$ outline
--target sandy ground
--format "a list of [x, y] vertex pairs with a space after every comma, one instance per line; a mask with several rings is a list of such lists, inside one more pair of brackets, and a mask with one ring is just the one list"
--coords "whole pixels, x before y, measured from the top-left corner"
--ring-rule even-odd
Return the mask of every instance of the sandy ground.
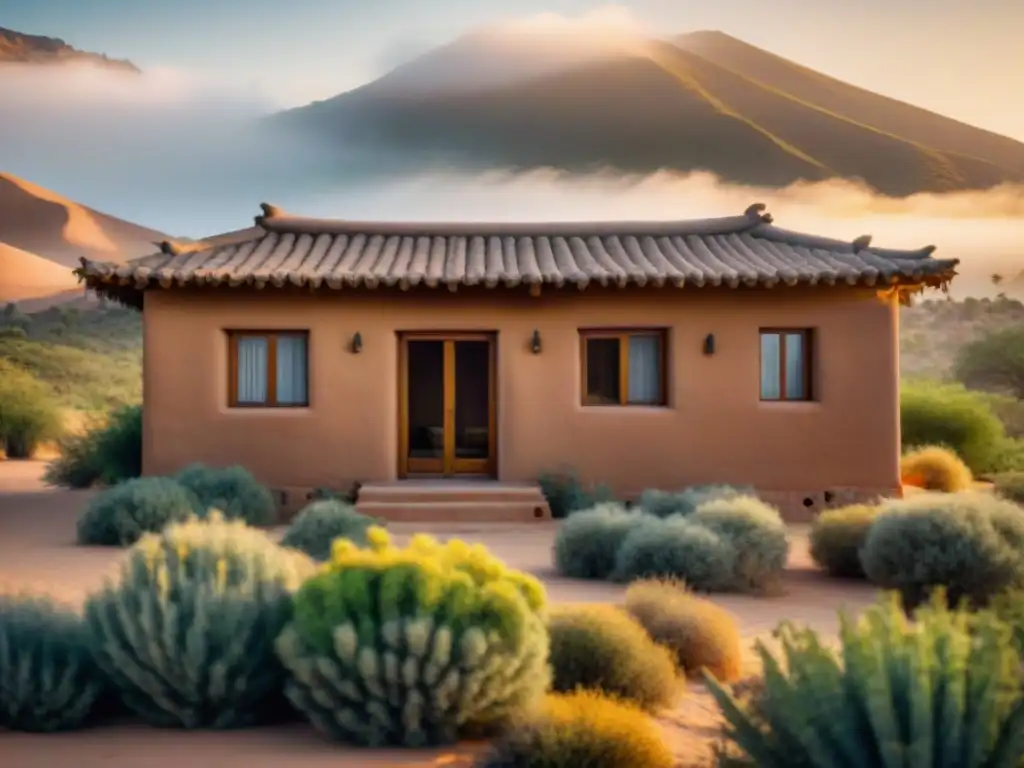
[[[327, 743], [310, 727], [301, 725], [232, 732], [178, 732], [123, 725], [57, 735], [0, 734], [0, 750], [5, 765], [30, 768], [72, 763], [84, 766], [102, 765], [114, 768], [163, 768], [176, 765], [182, 758], [178, 750], [186, 748], [191, 768], [227, 768], [234, 761], [251, 768], [278, 766], [285, 760], [295, 768], [347, 768], [469, 766], [474, 746], [429, 753], [359, 751]], [[50, 490], [40, 484], [41, 462], [0, 461], [0, 592], [43, 592], [77, 606], [118, 562], [122, 551], [74, 546], [74, 519], [92, 492]], [[863, 585], [827, 580], [811, 567], [804, 532], [795, 528], [784, 594], [768, 598], [732, 595], [716, 596], [715, 601], [735, 614], [748, 644], [772, 631], [782, 619], [796, 620], [833, 636], [837, 627], [836, 610], [845, 607], [855, 612], [874, 600], [874, 591]], [[455, 536], [483, 543], [510, 564], [539, 576], [545, 584], [552, 602], [619, 602], [625, 589], [616, 585], [575, 581], [559, 577], [551, 567], [551, 547], [555, 530], [553, 522], [527, 525], [489, 525], [431, 526], [429, 531], [442, 538]], [[678, 768], [705, 765], [718, 720], [715, 706], [702, 686], [693, 684], [682, 694], [678, 706], [658, 719], [678, 758]], [[401, 538], [415, 531], [415, 526], [397, 525], [392, 529]], [[752, 673], [757, 667], [751, 654], [747, 664]]]

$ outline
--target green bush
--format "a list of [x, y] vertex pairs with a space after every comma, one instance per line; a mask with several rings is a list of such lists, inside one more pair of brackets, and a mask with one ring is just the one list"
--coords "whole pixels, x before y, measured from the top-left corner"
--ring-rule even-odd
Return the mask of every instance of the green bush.
[[1024, 589], [1013, 589], [998, 595], [991, 601], [991, 607], [996, 616], [1010, 627], [1014, 645], [1022, 660], [1024, 660]]
[[933, 491], [952, 493], [971, 490], [974, 480], [971, 470], [955, 453], [941, 446], [924, 446], [907, 451], [900, 460], [901, 483]]
[[91, 656], [87, 634], [80, 616], [43, 598], [0, 596], [0, 728], [19, 731], [50, 732], [80, 727], [94, 714], [105, 689], [103, 676]]
[[666, 648], [673, 654], [678, 668], [689, 676], [699, 675], [705, 669], [719, 681], [738, 680], [742, 671], [743, 653], [738, 625], [734, 615], [710, 601], [694, 596], [680, 583], [663, 580], [644, 580], [635, 582], [626, 590], [624, 608], [643, 627], [654, 641]]
[[219, 510], [228, 519], [241, 519], [251, 525], [262, 526], [272, 525], [277, 520], [277, 510], [273, 497], [268, 488], [261, 484], [244, 468], [237, 465], [224, 468], [215, 468], [196, 463], [188, 466], [173, 477], [193, 494], [196, 500], [195, 513], [202, 518], [211, 509]]
[[646, 518], [641, 513], [627, 510], [619, 504], [604, 504], [587, 510], [577, 511], [559, 524], [554, 543], [554, 562], [558, 572], [567, 577], [585, 579], [607, 579], [616, 567], [616, 556], [623, 539]]
[[289, 526], [281, 542], [283, 546], [299, 550], [319, 561], [324, 561], [330, 558], [332, 542], [339, 538], [349, 539], [358, 544], [364, 544], [366, 531], [371, 526], [380, 523], [373, 518], [358, 513], [353, 506], [338, 500], [327, 499], [313, 502], [302, 509]]
[[901, 393], [901, 427], [903, 447], [907, 450], [925, 446], [944, 446], [955, 452], [976, 475], [998, 469], [995, 465], [1006, 440], [1005, 429], [983, 395], [966, 390], [962, 386], [931, 383], [912, 383], [903, 385]]
[[1009, 472], [997, 474], [991, 478], [993, 483], [995, 493], [1001, 497], [1019, 504], [1024, 504], [1024, 471], [1017, 472]]
[[567, 693], [580, 689], [596, 691], [616, 699], [627, 700], [646, 710], [655, 710], [671, 703], [680, 688], [673, 657], [667, 649], [655, 643], [640, 624], [619, 608], [604, 604], [560, 606], [553, 611], [548, 624], [550, 640], [550, 662], [553, 678], [552, 687], [555, 692]]
[[319, 729], [339, 740], [365, 746], [401, 745], [422, 746], [449, 743], [505, 725], [535, 707], [549, 685], [548, 642], [544, 619], [546, 597], [542, 585], [534, 578], [506, 567], [483, 547], [452, 539], [443, 545], [424, 535], [414, 537], [406, 549], [394, 547], [385, 529], [372, 526], [367, 533], [367, 549], [342, 538], [333, 543], [331, 559], [296, 593], [294, 619], [277, 640], [277, 652], [291, 674], [287, 689], [289, 698]]
[[519, 722], [473, 764], [478, 768], [672, 768], [676, 763], [656, 724], [641, 710], [626, 703], [611, 700], [591, 691], [581, 691], [566, 695], [552, 695], [547, 697], [542, 707]]
[[1009, 641], [1007, 626], [990, 616], [976, 622], [974, 643], [968, 630], [969, 614], [948, 612], [938, 602], [916, 614], [916, 624], [908, 624], [896, 599], [868, 610], [860, 622], [841, 617], [841, 659], [811, 630], [784, 625], [779, 632], [786, 669], [762, 644], [757, 647], [765, 669], [764, 686], [753, 708], [742, 703], [709, 676], [707, 682], [726, 719], [725, 736], [738, 754], [723, 764], [770, 768], [854, 766], [948, 766], [958, 768], [1014, 768], [1024, 760], [1024, 702], [1015, 667], [1019, 661]]
[[62, 418], [60, 408], [49, 387], [27, 371], [0, 358], [0, 446], [9, 458], [30, 458], [41, 442], [59, 437], [62, 429]]
[[786, 526], [776, 509], [753, 497], [735, 497], [704, 502], [688, 520], [708, 529], [730, 544], [734, 552], [732, 588], [739, 591], [765, 591], [777, 586], [787, 565], [789, 548]]
[[1024, 400], [1024, 325], [1018, 322], [1004, 328], [989, 330], [960, 348], [954, 367], [955, 376], [968, 387], [1005, 392]]
[[81, 545], [124, 546], [134, 544], [144, 533], [160, 531], [170, 523], [183, 521], [193, 514], [194, 499], [188, 491], [173, 479], [161, 477], [135, 478], [105, 490], [93, 497], [77, 519], [77, 540]]
[[831, 576], [842, 578], [865, 578], [860, 552], [878, 512], [878, 507], [865, 504], [856, 504], [845, 507], [823, 511], [811, 525], [809, 538], [811, 555], [815, 562]]
[[876, 586], [899, 591], [910, 607], [924, 601], [935, 587], [943, 587], [954, 604], [965, 598], [973, 605], [985, 605], [993, 596], [1024, 581], [1024, 515], [1016, 505], [986, 493], [968, 492], [957, 494], [924, 493], [901, 500], [889, 500], [882, 505], [861, 549], [861, 560], [866, 577]]
[[577, 511], [589, 509], [602, 504], [616, 502], [615, 496], [607, 485], [596, 485], [587, 489], [574, 472], [567, 471], [558, 473], [546, 473], [539, 478], [539, 484], [554, 519], [562, 519]]
[[286, 674], [274, 651], [274, 641], [292, 615], [292, 593], [314, 569], [312, 561], [299, 553], [278, 546], [262, 531], [247, 527], [241, 520], [225, 521], [218, 513], [170, 525], [159, 534], [147, 534], [129, 551], [117, 578], [87, 599], [85, 610], [94, 656], [126, 706], [151, 725], [191, 728], [227, 728], [247, 726], [269, 720], [286, 712], [282, 695]]
[[682, 515], [687, 516], [695, 512], [700, 505], [710, 500], [735, 498], [741, 496], [755, 496], [754, 488], [748, 486], [738, 487], [721, 484], [695, 486], [676, 492], [649, 489], [642, 492], [638, 505], [646, 512], [661, 518], [673, 515]]
[[662, 577], [682, 580], [692, 589], [703, 592], [726, 591], [732, 587], [736, 553], [730, 543], [716, 533], [679, 516], [661, 518], [645, 515], [620, 541], [616, 554], [615, 565], [612, 577], [616, 581], [627, 582], [639, 579]]
[[140, 476], [142, 467], [142, 405], [123, 406], [114, 411], [106, 421], [93, 424], [84, 432], [67, 434], [59, 441], [60, 457], [47, 467], [44, 478], [48, 483], [62, 487], [87, 488], [97, 483], [112, 485]]

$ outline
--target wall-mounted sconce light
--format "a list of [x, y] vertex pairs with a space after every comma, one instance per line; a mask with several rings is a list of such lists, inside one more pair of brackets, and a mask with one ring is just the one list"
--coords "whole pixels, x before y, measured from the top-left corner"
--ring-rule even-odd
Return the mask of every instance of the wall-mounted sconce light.
[[351, 343], [351, 350], [353, 354], [357, 354], [361, 352], [363, 345], [363, 341], [360, 332], [356, 332], [352, 338]]
[[707, 356], [715, 355], [715, 338], [714, 334], [708, 333], [703, 342], [703, 354]]
[[542, 348], [541, 337], [539, 331], [535, 329], [533, 332], [530, 343], [530, 348], [533, 354], [539, 354]]

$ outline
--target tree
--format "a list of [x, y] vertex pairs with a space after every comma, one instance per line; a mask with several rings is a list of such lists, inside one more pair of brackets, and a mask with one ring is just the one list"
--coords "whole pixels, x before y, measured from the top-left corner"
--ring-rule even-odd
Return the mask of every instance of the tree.
[[962, 347], [957, 357], [954, 370], [957, 379], [966, 386], [979, 389], [1007, 392], [1024, 401], [1024, 324], [989, 332]]
[[5, 307], [3, 313], [3, 321], [6, 326], [23, 328], [28, 324], [29, 319], [18, 307], [14, 302], [9, 302]]

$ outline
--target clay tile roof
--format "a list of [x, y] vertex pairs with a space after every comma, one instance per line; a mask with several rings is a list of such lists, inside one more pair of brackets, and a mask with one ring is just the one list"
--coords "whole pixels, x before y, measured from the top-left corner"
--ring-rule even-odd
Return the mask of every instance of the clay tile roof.
[[142, 290], [178, 286], [299, 286], [312, 288], [379, 287], [533, 286], [644, 285], [763, 287], [779, 285], [840, 285], [893, 286], [944, 285], [954, 276], [959, 259], [933, 259], [934, 245], [913, 251], [873, 248], [869, 235], [847, 242], [793, 232], [774, 226], [763, 204], [753, 204], [740, 216], [668, 222], [525, 223], [395, 223], [313, 219], [291, 216], [266, 203], [253, 228], [188, 244], [162, 243], [158, 253], [122, 264], [83, 260], [77, 272], [89, 288], [140, 307]]

